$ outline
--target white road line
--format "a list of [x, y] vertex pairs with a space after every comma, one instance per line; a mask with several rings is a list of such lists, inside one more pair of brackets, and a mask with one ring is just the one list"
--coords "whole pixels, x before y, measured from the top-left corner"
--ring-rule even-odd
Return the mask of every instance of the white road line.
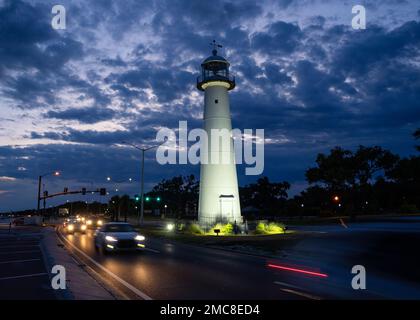
[[347, 229], [348, 227], [345, 223], [343, 219], [342, 218], [338, 219], [340, 220], [340, 224], [345, 228]]
[[4, 264], [17, 263], [32, 262], [35, 261], [39, 261], [42, 259], [27, 259], [25, 260], [13, 260], [5, 261], [1, 261], [0, 264]]
[[16, 254], [20, 253], [18, 254], [23, 253], [35, 253], [35, 252], [39, 253], [40, 251], [35, 250], [32, 250], [28, 251], [18, 251], [4, 252], [0, 252], [0, 254]]
[[283, 282], [277, 281], [275, 281], [274, 284], [275, 284], [287, 287], [296, 289], [303, 290], [303, 288], [293, 285]]
[[137, 295], [142, 298], [146, 300], [151, 300], [153, 299], [146, 294], [139, 290], [129, 283], [119, 277], [109, 270], [93, 259], [73, 244], [65, 237], [62, 238], [70, 245], [87, 259], [109, 275]]
[[0, 282], [2, 280], [9, 280], [22, 278], [31, 277], [41, 276], [48, 275], [47, 273], [38, 273], [36, 274], [31, 274], [18, 276], [6, 277], [0, 278]]
[[24, 245], [10, 246], [1, 246], [0, 244], [0, 249], [18, 248], [27, 247], [39, 247], [39, 245], [28, 245], [22, 244]]
[[142, 250], [145, 250], [156, 253], [160, 253], [160, 251], [146, 247]]
[[285, 292], [290, 293], [297, 295], [313, 300], [322, 300], [321, 298], [313, 295], [309, 294], [294, 290], [290, 289], [281, 288], [279, 289]]

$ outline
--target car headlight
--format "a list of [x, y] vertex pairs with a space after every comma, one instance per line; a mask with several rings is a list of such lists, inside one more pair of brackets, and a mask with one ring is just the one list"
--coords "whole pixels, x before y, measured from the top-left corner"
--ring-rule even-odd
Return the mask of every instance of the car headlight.
[[103, 225], [103, 221], [102, 220], [98, 220], [97, 223], [97, 225], [102, 226]]
[[174, 224], [170, 223], [168, 224], [167, 225], [167, 230], [170, 231], [174, 230], [175, 226]]
[[74, 225], [68, 225], [67, 228], [69, 231], [73, 231], [74, 229]]
[[145, 237], [141, 235], [137, 235], [135, 238], [135, 240], [140, 241], [144, 241], [145, 239]]
[[86, 223], [88, 225], [92, 225], [92, 220], [87, 220]]
[[87, 226], [85, 225], [81, 225], [81, 230], [83, 231], [87, 229]]
[[111, 236], [107, 236], [106, 235], [105, 240], [110, 242], [114, 242], [119, 241], [117, 239]]

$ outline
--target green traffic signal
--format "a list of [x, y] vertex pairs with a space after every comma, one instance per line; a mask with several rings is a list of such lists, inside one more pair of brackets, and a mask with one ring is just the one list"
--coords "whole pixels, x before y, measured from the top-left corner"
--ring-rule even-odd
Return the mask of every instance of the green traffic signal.
[[150, 197], [146, 197], [145, 199], [147, 202], [150, 201]]
[[162, 198], [158, 197], [155, 199], [159, 202], [162, 200], [160, 199]]

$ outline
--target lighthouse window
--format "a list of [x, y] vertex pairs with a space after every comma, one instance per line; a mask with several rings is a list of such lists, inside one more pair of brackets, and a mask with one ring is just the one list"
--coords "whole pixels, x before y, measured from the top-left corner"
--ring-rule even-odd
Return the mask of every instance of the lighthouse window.
[[218, 104], [219, 100], [218, 102], [218, 99], [215, 99], [215, 103]]

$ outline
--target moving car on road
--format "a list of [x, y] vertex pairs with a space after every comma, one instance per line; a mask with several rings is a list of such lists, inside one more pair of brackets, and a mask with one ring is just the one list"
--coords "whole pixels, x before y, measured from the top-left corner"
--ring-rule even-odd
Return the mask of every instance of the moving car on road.
[[94, 241], [96, 250], [101, 250], [105, 254], [109, 252], [120, 251], [133, 250], [140, 250], [145, 248], [144, 242], [146, 237], [137, 233], [131, 224], [120, 222], [111, 222], [105, 224], [99, 229], [95, 232]]
[[73, 220], [72, 221], [66, 222], [63, 225], [64, 231], [68, 234], [73, 234], [76, 232], [78, 232], [84, 234], [86, 233], [87, 227], [85, 223], [81, 221]]
[[95, 229], [99, 228], [104, 224], [103, 219], [96, 217], [88, 217], [85, 222], [87, 226], [87, 228], [91, 229]]

